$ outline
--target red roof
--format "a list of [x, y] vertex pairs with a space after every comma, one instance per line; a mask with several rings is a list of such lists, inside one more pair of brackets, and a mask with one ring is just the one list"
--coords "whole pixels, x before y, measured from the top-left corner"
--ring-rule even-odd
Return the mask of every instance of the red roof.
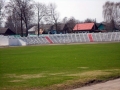
[[94, 23], [83, 23], [81, 24], [76, 24], [73, 30], [92, 30], [92, 29], [94, 25]]

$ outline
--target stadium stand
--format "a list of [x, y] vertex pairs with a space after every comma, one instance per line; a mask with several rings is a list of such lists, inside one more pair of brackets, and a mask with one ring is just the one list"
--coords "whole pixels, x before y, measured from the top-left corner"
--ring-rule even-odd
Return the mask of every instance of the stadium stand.
[[90, 42], [107, 42], [116, 41], [120, 42], [120, 32], [109, 32], [107, 33], [81, 33], [65, 34], [56, 34], [40, 35], [39, 37], [37, 36], [20, 37], [12, 36], [6, 36], [0, 35], [0, 46], [17, 46], [30, 45], [45, 44], [58, 44], [71, 43], [75, 43]]

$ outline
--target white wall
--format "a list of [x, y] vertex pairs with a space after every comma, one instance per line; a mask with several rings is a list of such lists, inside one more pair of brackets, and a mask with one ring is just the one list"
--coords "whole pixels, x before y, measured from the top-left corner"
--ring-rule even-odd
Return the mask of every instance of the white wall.
[[9, 46], [18, 46], [18, 40], [15, 38], [9, 38]]
[[0, 35], [0, 46], [8, 46], [9, 44], [9, 40], [7, 36], [4, 36]]
[[14, 37], [15, 38], [11, 37], [13, 38], [9, 38], [9, 46], [26, 46], [26, 42], [23, 41], [19, 39]]
[[18, 38], [13, 37], [5, 36], [0, 35], [0, 46], [26, 46], [26, 42], [25, 42]]

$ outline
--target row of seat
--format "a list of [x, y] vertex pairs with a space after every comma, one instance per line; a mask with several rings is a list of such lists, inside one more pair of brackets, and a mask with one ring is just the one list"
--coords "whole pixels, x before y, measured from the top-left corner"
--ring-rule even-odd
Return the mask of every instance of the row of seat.
[[49, 43], [46, 39], [45, 37], [20, 37], [22, 38], [18, 38], [24, 41], [24, 43], [25, 41], [27, 45], [40, 44], [49, 44]]
[[100, 41], [120, 41], [120, 33], [116, 32], [117, 33], [96, 33], [92, 34], [93, 38], [93, 42], [94, 40], [96, 42], [97, 40], [97, 42]]
[[[75, 43], [88, 42], [92, 42], [90, 41], [97, 42], [112, 41], [120, 41], [120, 32], [112, 32], [110, 33], [84, 33], [68, 34], [61, 34], [47, 35], [43, 35], [38, 37], [38, 36], [21, 37], [8, 36], [9, 39], [15, 39], [15, 38], [19, 39], [23, 41], [28, 45], [44, 44], [48, 44], [53, 43], [53, 44], [66, 43]], [[0, 39], [5, 37], [7, 36], [1, 36], [0, 34]]]

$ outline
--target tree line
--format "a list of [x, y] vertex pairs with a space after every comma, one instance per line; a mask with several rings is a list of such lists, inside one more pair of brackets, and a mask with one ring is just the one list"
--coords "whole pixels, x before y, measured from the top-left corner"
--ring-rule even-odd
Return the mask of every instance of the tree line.
[[[17, 33], [20, 33], [21, 36], [23, 36], [25, 30], [26, 33], [25, 36], [28, 36], [28, 29], [35, 25], [37, 25], [38, 29], [38, 36], [39, 34], [39, 28], [40, 28], [42, 24], [51, 24], [55, 25], [56, 30], [58, 30], [58, 24], [63, 23], [61, 24], [66, 24], [69, 28], [68, 27], [68, 32], [71, 33], [73, 28], [76, 23], [91, 22], [95, 22], [96, 24], [96, 20], [94, 19], [89, 19], [89, 18], [84, 21], [82, 21], [78, 20], [73, 17], [70, 18], [64, 17], [62, 21], [60, 21], [60, 15], [58, 11], [56, 10], [57, 6], [55, 3], [50, 3], [47, 5], [43, 3], [32, 1], [34, 0], [10, 0], [6, 5], [4, 0], [0, 0], [0, 27], [2, 23], [2, 19], [5, 17], [6, 18], [5, 27], [8, 27], [13, 30]], [[104, 21], [105, 22], [108, 29], [111, 30], [115, 28], [116, 27], [120, 27], [120, 2], [116, 3], [107, 1], [103, 6], [103, 12], [100, 13], [103, 13]], [[4, 11], [3, 9], [4, 6]]]

